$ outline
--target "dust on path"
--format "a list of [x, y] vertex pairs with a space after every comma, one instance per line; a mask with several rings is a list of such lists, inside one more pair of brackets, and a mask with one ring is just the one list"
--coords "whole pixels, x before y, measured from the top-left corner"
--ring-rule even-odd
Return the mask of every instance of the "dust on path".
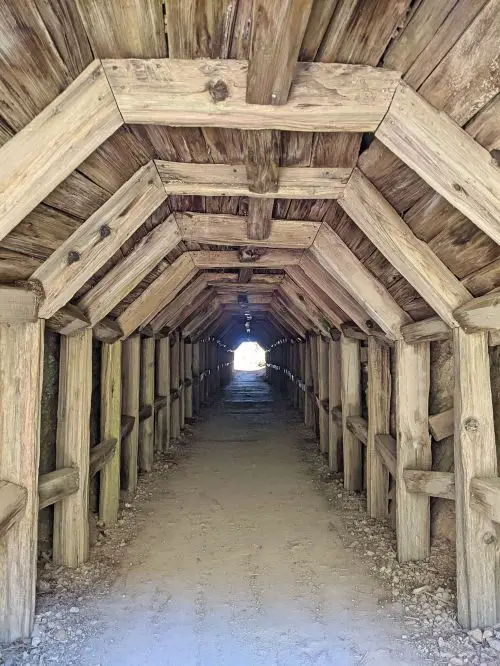
[[297, 416], [258, 376], [241, 373], [214, 405], [205, 421], [194, 427], [191, 455], [167, 477], [154, 482], [153, 497], [142, 507], [147, 518], [136, 539], [124, 549], [122, 567], [108, 597], [85, 602], [85, 614], [97, 620], [95, 632], [83, 642], [78, 663], [85, 666], [110, 665], [215, 666], [384, 665], [415, 665], [423, 662], [402, 637], [404, 629], [377, 600], [387, 598], [387, 591], [369, 574], [366, 565], [341, 544], [341, 524], [320, 494], [300, 453], [300, 442], [310, 435]]

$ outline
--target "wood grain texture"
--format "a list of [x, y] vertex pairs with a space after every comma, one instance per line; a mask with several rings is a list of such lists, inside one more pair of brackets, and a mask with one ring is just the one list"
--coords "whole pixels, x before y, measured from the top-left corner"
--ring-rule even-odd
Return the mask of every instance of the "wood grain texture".
[[243, 132], [246, 172], [248, 183], [248, 187], [250, 191], [262, 194], [270, 192], [277, 192], [279, 187], [280, 145], [280, 133], [272, 130], [251, 130]]
[[180, 376], [180, 344], [181, 334], [177, 331], [170, 335], [170, 392], [171, 398], [170, 421], [170, 430], [172, 440], [179, 440], [181, 430], [180, 417], [180, 396], [179, 392]]
[[500, 292], [494, 292], [471, 300], [457, 309], [454, 313], [455, 318], [462, 328], [467, 332], [471, 332], [488, 329], [498, 330], [500, 327]]
[[[206, 291], [208, 283], [204, 273], [200, 273], [150, 321], [149, 326], [154, 333], [160, 332], [163, 328], [167, 327], [171, 330], [175, 329], [181, 320], [191, 308], [193, 304], [196, 306], [198, 297]], [[214, 294], [212, 289], [209, 293]]]
[[140, 399], [139, 395], [140, 375], [140, 335], [133, 335], [122, 342], [121, 379], [121, 413], [134, 419], [132, 428], [129, 434], [122, 438], [121, 447], [121, 488], [127, 492], [134, 492], [137, 486], [138, 474], [138, 448], [139, 426], [139, 413]]
[[103, 343], [101, 347], [101, 372], [100, 383], [101, 393], [100, 416], [100, 430], [101, 438], [105, 441], [115, 438], [116, 444], [112, 457], [107, 461], [100, 474], [99, 517], [106, 525], [113, 525], [118, 518], [120, 483], [121, 431], [121, 360], [122, 350], [120, 340], [113, 343]]
[[454, 409], [452, 408], [436, 414], [429, 416], [429, 429], [433, 437], [436, 441], [440, 441], [453, 434], [454, 430]]
[[6, 323], [36, 322], [38, 313], [40, 297], [33, 289], [0, 284], [0, 322]]
[[375, 436], [375, 445], [377, 452], [378, 452], [391, 475], [395, 478], [397, 473], [397, 446], [396, 439], [390, 435], [386, 434], [380, 434]]
[[117, 444], [117, 439], [114, 438], [103, 441], [91, 448], [90, 456], [89, 477], [91, 480], [98, 472], [102, 470], [107, 463], [113, 456], [115, 452]]
[[409, 344], [421, 342], [428, 342], [442, 340], [446, 340], [451, 338], [451, 329], [443, 320], [438, 317], [434, 317], [406, 325], [401, 328], [403, 339]]
[[[330, 339], [329, 344], [329, 432], [329, 443], [328, 447], [329, 461], [329, 469], [333, 472], [339, 472], [343, 464], [342, 441], [342, 423], [338, 421], [333, 411], [336, 407], [341, 409], [341, 359], [340, 340], [336, 340]], [[307, 395], [305, 398], [305, 404], [307, 404]]]
[[75, 305], [71, 304], [68, 304], [56, 312], [50, 319], [46, 320], [46, 329], [59, 333], [61, 335], [72, 335], [86, 328], [90, 327], [90, 322], [84, 313]]
[[64, 498], [78, 491], [79, 485], [79, 470], [75, 468], [70, 467], [60, 469], [41, 475], [40, 475], [38, 484], [39, 502], [39, 510], [56, 503], [60, 501]]
[[[148, 406], [153, 407], [155, 394], [155, 342], [154, 337], [141, 338], [140, 387], [139, 385], [140, 407]], [[154, 415], [151, 411], [151, 415], [140, 421], [139, 428], [138, 458], [139, 470], [145, 472], [151, 472], [153, 464], [154, 452]]]
[[2, 220], [0, 227], [0, 239], [4, 238], [15, 226], [105, 140], [122, 125], [122, 119], [100, 62], [94, 60], [75, 81], [23, 129], [5, 144], [0, 150], [0, 212]]
[[455, 501], [455, 475], [449, 472], [427, 471], [405, 469], [403, 473], [404, 481], [409, 492], [421, 493], [431, 496]]
[[250, 198], [248, 205], [247, 230], [247, 239], [251, 241], [265, 241], [271, 234], [273, 226], [272, 218], [274, 203], [274, 199], [262, 199]]
[[46, 298], [40, 309], [39, 315], [44, 318], [49, 318], [60, 308], [66, 304], [94, 273], [104, 265], [131, 235], [163, 201], [166, 196], [153, 163], [141, 169], [128, 181], [93, 215], [35, 271], [32, 277], [40, 281], [44, 289]]
[[165, 404], [155, 410], [155, 451], [165, 451], [169, 447], [170, 439], [170, 344], [169, 335], [156, 340], [155, 367], [156, 375], [155, 379], [156, 395], [160, 398], [165, 398]]
[[27, 499], [28, 492], [26, 488], [7, 481], [0, 481], [0, 537], [4, 537], [8, 532], [22, 517], [26, 509]]
[[343, 445], [344, 473], [344, 487], [348, 490], [362, 490], [363, 484], [362, 442], [348, 429], [347, 423], [348, 417], [359, 417], [361, 413], [361, 378], [359, 344], [357, 340], [349, 339], [342, 335], [340, 343], [341, 357], [341, 390]]
[[258, 249], [254, 252], [249, 253], [229, 250], [225, 251], [195, 251], [190, 253], [195, 266], [200, 269], [223, 268], [239, 268], [249, 265], [254, 268], [258, 267], [267, 268], [284, 268], [289, 265], [298, 264], [302, 256], [302, 251], [298, 250], [268, 249]]
[[120, 111], [126, 123], [221, 127], [240, 129], [277, 129], [295, 131], [347, 131], [351, 132], [374, 131], [386, 112], [399, 78], [399, 73], [362, 66], [312, 63], [298, 63], [288, 103], [280, 106], [247, 104], [246, 98], [248, 62], [232, 60], [169, 60], [104, 60], [103, 65]]
[[496, 523], [500, 523], [500, 479], [497, 477], [491, 477], [489, 478], [472, 478], [470, 484], [470, 504], [473, 509], [485, 515], [491, 520]]

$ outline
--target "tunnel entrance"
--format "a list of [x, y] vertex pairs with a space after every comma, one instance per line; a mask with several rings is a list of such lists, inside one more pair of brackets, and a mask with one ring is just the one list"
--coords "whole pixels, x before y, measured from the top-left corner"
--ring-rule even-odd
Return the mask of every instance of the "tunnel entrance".
[[262, 370], [265, 366], [265, 350], [255, 341], [243, 341], [234, 352], [234, 369], [238, 371], [255, 371]]

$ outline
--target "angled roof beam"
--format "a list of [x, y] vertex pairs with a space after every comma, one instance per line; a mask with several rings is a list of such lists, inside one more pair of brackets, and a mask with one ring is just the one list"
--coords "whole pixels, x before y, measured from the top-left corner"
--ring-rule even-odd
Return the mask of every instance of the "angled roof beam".
[[287, 307], [281, 303], [273, 300], [271, 311], [284, 330], [287, 332], [287, 336], [300, 337], [305, 338], [308, 330], [311, 330], [309, 326], [304, 326], [295, 319], [290, 313]]
[[488, 151], [473, 139], [447, 115], [435, 109], [405, 83], [400, 83], [388, 112], [376, 133], [377, 138], [450, 203], [467, 217], [498, 244], [500, 244], [500, 169]]
[[284, 295], [294, 306], [296, 311], [300, 312], [312, 322], [316, 328], [320, 330], [325, 335], [329, 335], [331, 328], [335, 327], [339, 328], [342, 322], [336, 318], [334, 320], [328, 319], [325, 315], [302, 291], [288, 276], [281, 284], [278, 292]]
[[303, 252], [300, 250], [292, 250], [255, 248], [255, 250], [251, 249], [248, 253], [246, 250], [236, 251], [231, 250], [225, 251], [194, 251], [190, 253], [196, 267], [201, 269], [222, 268], [258, 267], [265, 268], [273, 268], [282, 269], [289, 265], [298, 264], [302, 257]]
[[167, 326], [171, 329], [175, 328], [172, 324], [176, 317], [182, 310], [196, 299], [207, 287], [207, 281], [204, 273], [199, 273], [192, 282], [188, 285], [169, 303], [151, 319], [149, 326], [154, 333], [158, 332]]
[[189, 285], [174, 299], [173, 303], [179, 299], [182, 299], [177, 305], [181, 305], [174, 314], [170, 317], [166, 323], [167, 326], [172, 330], [178, 327], [201, 308], [209, 304], [211, 300], [215, 297], [215, 293], [212, 288], [206, 288], [199, 292], [196, 296], [192, 295], [190, 299], [183, 298], [185, 293], [189, 290]]
[[88, 279], [108, 261], [120, 247], [141, 225], [166, 198], [155, 165], [151, 162], [140, 169], [63, 243], [50, 256], [33, 274], [31, 278], [41, 281], [45, 294], [45, 299], [38, 314], [43, 318], [49, 318], [69, 301]]
[[271, 306], [282, 307], [291, 319], [299, 324], [304, 330], [308, 330], [312, 329], [317, 330], [316, 322], [311, 319], [310, 315], [307, 314], [298, 309], [296, 306], [287, 295], [281, 292], [277, 292], [274, 296], [272, 301]]
[[209, 303], [185, 322], [180, 325], [180, 328], [184, 337], [190, 337], [195, 340], [210, 324], [213, 320], [220, 316], [221, 311], [219, 302], [215, 299], [211, 299]]

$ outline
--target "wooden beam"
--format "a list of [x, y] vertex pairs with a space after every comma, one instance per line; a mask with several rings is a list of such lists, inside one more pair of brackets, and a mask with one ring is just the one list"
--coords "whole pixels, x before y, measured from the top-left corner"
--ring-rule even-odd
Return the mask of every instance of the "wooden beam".
[[[329, 346], [329, 339], [320, 335], [318, 339], [318, 395], [321, 407], [319, 410], [319, 436], [320, 452], [328, 456], [329, 438], [329, 411], [328, 407], [329, 397]], [[322, 408], [326, 405], [326, 409]]]
[[193, 373], [193, 346], [191, 340], [187, 339], [184, 343], [185, 353], [184, 384], [185, 389], [184, 391], [185, 413], [185, 418], [188, 420], [192, 418], [193, 414], [193, 389], [192, 385]]
[[140, 335], [133, 335], [122, 342], [122, 362], [121, 366], [122, 376], [122, 413], [134, 418], [132, 430], [121, 442], [121, 488], [127, 492], [134, 492], [137, 486], [138, 470], [138, 446], [139, 424], [139, 394], [140, 372]]
[[302, 256], [302, 251], [298, 250], [292, 250], [272, 249], [268, 250], [261, 248], [256, 248], [255, 250], [251, 249], [247, 252], [244, 248], [241, 252], [235, 251], [195, 251], [190, 253], [192, 259], [196, 267], [200, 269], [223, 268], [237, 268], [248, 266], [266, 268], [284, 268], [289, 265], [298, 264]]
[[100, 433], [103, 441], [116, 440], [116, 444], [112, 455], [101, 470], [99, 488], [99, 518], [107, 525], [113, 525], [118, 518], [120, 486], [121, 432], [121, 369], [122, 343], [118, 341], [111, 344], [103, 343], [101, 347], [101, 368], [100, 387], [101, 393], [100, 416]]
[[366, 419], [360, 416], [352, 416], [347, 418], [346, 425], [348, 429], [363, 445], [367, 446], [368, 430], [368, 423]]
[[[273, 130], [250, 130], [243, 133], [246, 173], [248, 184], [248, 188], [251, 192], [259, 194], [274, 193], [279, 190], [280, 133]], [[271, 212], [274, 199], [261, 199], [263, 204], [270, 201]], [[256, 199], [252, 196], [249, 200], [249, 218], [250, 216], [250, 204]]]
[[458, 620], [464, 628], [492, 626], [497, 620], [496, 595], [496, 528], [491, 518], [470, 506], [470, 489], [472, 479], [476, 477], [493, 477], [497, 475], [497, 462], [487, 337], [486, 332], [468, 334], [459, 328], [453, 330], [455, 370], [455, 391], [454, 398], [455, 420], [454, 449], [456, 500], [457, 568], [457, 592]]
[[186, 323], [191, 320], [198, 310], [209, 304], [210, 302], [216, 295], [215, 291], [210, 288], [201, 291], [189, 301], [183, 298], [185, 292], [188, 292], [189, 289], [190, 285], [175, 299], [182, 298], [176, 303], [182, 307], [176, 309], [174, 314], [168, 323], [168, 328], [173, 329], [180, 327], [182, 328]]
[[28, 492], [26, 488], [7, 481], [0, 481], [0, 537], [4, 537], [7, 533], [24, 515], [26, 508]]
[[93, 335], [96, 339], [106, 343], [111, 344], [119, 340], [123, 337], [123, 332], [117, 321], [106, 318], [95, 324], [92, 330], [93, 331]]
[[[244, 196], [267, 199], [269, 195], [255, 192], [249, 188], [245, 167], [237, 164], [204, 164], [173, 162], [156, 160], [156, 165], [168, 195], [233, 196]], [[280, 198], [305, 199], [339, 199], [352, 172], [352, 168], [279, 167], [279, 185], [275, 195]]]
[[404, 481], [409, 492], [420, 493], [434, 497], [438, 497], [455, 501], [455, 477], [454, 473], [434, 471], [426, 471], [405, 469], [403, 472]]
[[138, 461], [140, 471], [151, 472], [153, 466], [154, 450], [154, 416], [151, 408], [154, 402], [155, 392], [155, 342], [154, 337], [141, 338], [140, 387], [139, 385], [140, 406], [150, 406], [150, 415], [140, 421], [139, 426]]
[[314, 303], [305, 297], [302, 292], [288, 276], [281, 284], [276, 294], [285, 296], [289, 301], [296, 317], [300, 312], [306, 319], [304, 323], [308, 320], [313, 327], [321, 331], [325, 337], [329, 335], [330, 330], [332, 326], [338, 325], [338, 320], [328, 321], [324, 314], [314, 305]]
[[478, 331], [488, 329], [492, 329], [496, 330], [500, 329], [500, 293], [495, 291], [476, 298], [474, 298], [454, 311], [454, 315], [459, 324], [465, 331], [470, 332]]
[[427, 342], [451, 339], [452, 330], [440, 317], [431, 317], [431, 318], [405, 325], [401, 329], [402, 336], [407, 344], [416, 344], [420, 342]]
[[362, 446], [360, 440], [348, 429], [347, 422], [349, 417], [361, 415], [361, 372], [360, 365], [359, 344], [357, 340], [347, 338], [342, 334], [341, 341], [341, 391], [342, 415], [344, 474], [344, 487], [348, 490], [361, 491], [363, 486], [362, 453]]
[[445, 438], [454, 434], [454, 409], [452, 408], [445, 411], [429, 417], [429, 429], [433, 437], [436, 441], [440, 441]]
[[341, 408], [341, 361], [340, 338], [338, 340], [330, 339], [329, 344], [329, 448], [329, 469], [333, 472], [339, 472], [342, 464], [342, 424], [335, 417], [333, 409], [337, 408]]
[[82, 310], [75, 305], [68, 303], [54, 314], [50, 319], [46, 320], [46, 329], [59, 333], [61, 335], [72, 335], [85, 329], [86, 328], [90, 327], [90, 321]]
[[[270, 233], [264, 240], [251, 237], [247, 233], [247, 227], [250, 223], [250, 201], [248, 219], [234, 215], [221, 215], [202, 213], [176, 213], [175, 217], [183, 240], [220, 245], [262, 246], [272, 248], [305, 249], [311, 245], [320, 227], [320, 223], [311, 221], [285, 220], [276, 220], [270, 229]], [[253, 238], [250, 244], [248, 238]]]
[[342, 208], [377, 248], [449, 326], [457, 326], [452, 312], [471, 299], [471, 294], [433, 252], [428, 245], [416, 237], [390, 204], [362, 173], [359, 169], [355, 168], [339, 203]]
[[185, 253], [177, 259], [150, 285], [140, 295], [117, 319], [125, 337], [129, 335], [139, 327], [148, 324], [160, 310], [168, 304], [188, 283], [197, 272], [191, 253]]
[[113, 310], [116, 305], [126, 297], [181, 240], [181, 236], [174, 215], [170, 215], [167, 219], [142, 238], [130, 254], [112, 268], [95, 286], [80, 299], [79, 305], [86, 313], [93, 325], [102, 319]]
[[156, 340], [156, 361], [155, 365], [156, 375], [156, 393], [158, 397], [165, 399], [165, 404], [161, 406], [155, 406], [156, 423], [155, 424], [155, 450], [159, 452], [168, 450], [170, 440], [170, 341], [168, 335]]
[[381, 457], [389, 472], [396, 479], [397, 469], [397, 444], [395, 438], [388, 434], [380, 434], [375, 436], [375, 446], [377, 451]]
[[243, 284], [243, 283], [247, 284], [251, 281], [253, 273], [253, 269], [251, 269], [244, 268], [239, 270], [238, 278], [238, 282]]
[[[262, 244], [270, 238], [272, 230], [276, 228], [276, 225], [273, 225], [271, 220], [273, 212], [274, 203], [274, 199], [262, 199], [250, 198], [248, 205], [248, 213], [246, 233], [246, 241], [251, 240], [254, 245]], [[269, 244], [268, 247], [274, 247], [274, 245]]]
[[323, 224], [312, 246], [307, 252], [331, 274], [351, 295], [384, 331], [391, 340], [399, 339], [401, 326], [410, 322], [410, 318], [398, 305], [390, 294], [351, 251], [334, 231]]
[[107, 463], [112, 459], [115, 453], [118, 442], [116, 438], [113, 438], [102, 441], [91, 449], [90, 454], [89, 477], [91, 479], [100, 471], [104, 468]]
[[89, 550], [88, 498], [89, 478], [90, 421], [92, 381], [92, 333], [89, 328], [70, 337], [62, 337], [60, 355], [57, 434], [56, 445], [56, 468], [76, 467], [79, 471], [80, 479], [78, 491], [58, 502], [54, 509], [54, 527], [53, 556], [56, 563], [75, 568], [87, 560]]
[[38, 317], [38, 312], [41, 296], [33, 289], [26, 287], [22, 287], [11, 285], [0, 285], [0, 322], [10, 323], [35, 322]]
[[79, 487], [79, 470], [75, 468], [62, 468], [46, 474], [40, 475], [38, 484], [39, 500], [39, 510], [56, 503], [78, 491]]
[[34, 622], [37, 555], [38, 500], [38, 469], [40, 434], [40, 402], [42, 382], [44, 329], [43, 322], [39, 320], [34, 323], [0, 324], [0, 440], [3, 444], [0, 448], [0, 476], [3, 480], [26, 489], [26, 507], [23, 515], [2, 539], [2, 546], [0, 550], [0, 587], [4, 602], [0, 604], [0, 642], [10, 642], [30, 635]]
[[251, 271], [251, 282], [244, 289], [252, 288], [256, 285], [278, 285], [283, 279], [283, 274], [254, 273], [252, 269], [240, 269], [240, 270], [232, 273], [228, 272], [205, 272], [204, 275], [207, 282], [220, 288], [224, 286], [231, 287], [240, 288], [238, 285], [239, 279], [239, 275], [242, 271], [247, 270]]
[[198, 297], [207, 290], [207, 281], [204, 273], [199, 273], [195, 279], [191, 282], [151, 320], [149, 325], [152, 331], [156, 333], [167, 327], [171, 329], [176, 328], [173, 324], [186, 308], [190, 308], [193, 303], [196, 303]]
[[410, 167], [434, 189], [498, 244], [500, 244], [500, 182], [498, 166], [488, 151], [475, 141], [448, 116], [434, 108], [406, 84], [400, 83], [387, 114], [376, 132], [377, 138]]
[[0, 241], [34, 208], [42, 201], [94, 151], [124, 123], [122, 119], [100, 62], [95, 60], [64, 91], [24, 128], [0, 148]]
[[178, 60], [170, 58], [145, 60], [104, 60], [103, 65], [118, 106], [125, 123], [245, 129], [276, 129], [294, 131], [356, 132], [375, 131], [387, 110], [400, 77], [399, 73], [372, 67], [335, 64], [311, 63], [297, 63], [288, 102], [281, 106], [250, 104], [246, 101], [248, 62], [238, 60]]
[[170, 412], [170, 435], [173, 440], [177, 440], [180, 436], [180, 397], [179, 393], [180, 373], [180, 333], [177, 330], [170, 335], [170, 394], [172, 398]]
[[65, 305], [95, 272], [101, 268], [144, 221], [164, 200], [165, 194], [153, 163], [143, 167], [114, 194], [63, 243], [50, 256], [35, 272], [31, 278], [41, 281], [45, 294], [45, 299], [40, 308], [39, 315], [43, 318], [49, 318], [58, 310]]
[[496, 476], [488, 478], [472, 478], [470, 484], [470, 507], [479, 512], [495, 523], [500, 523], [500, 478]]
[[207, 322], [211, 320], [212, 316], [220, 311], [220, 304], [217, 298], [214, 298], [203, 308], [185, 323], [181, 325], [183, 335], [195, 339], [202, 333]]

